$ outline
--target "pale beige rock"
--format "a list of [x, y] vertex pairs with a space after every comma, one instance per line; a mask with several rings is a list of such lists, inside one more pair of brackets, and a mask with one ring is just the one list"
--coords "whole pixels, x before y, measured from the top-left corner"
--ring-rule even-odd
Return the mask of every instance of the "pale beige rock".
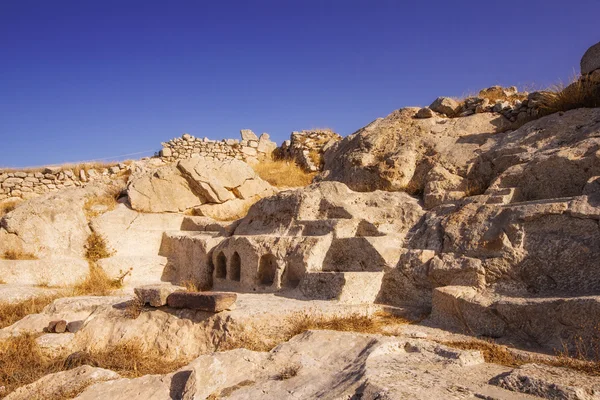
[[8, 260], [0, 259], [0, 275], [3, 282], [12, 285], [40, 285], [47, 286], [62, 287], [76, 284], [85, 279], [89, 272], [89, 266], [87, 261], [77, 258], [54, 258], [34, 260]]
[[104, 382], [119, 379], [120, 375], [115, 372], [108, 370], [85, 365], [70, 370], [47, 375], [32, 383], [16, 390], [3, 398], [6, 400], [28, 400], [36, 398], [43, 399], [62, 398], [69, 397], [76, 395], [90, 385], [100, 382]]
[[129, 182], [127, 190], [131, 205], [136, 211], [157, 213], [160, 212], [180, 212], [201, 204], [205, 201], [201, 194], [193, 191], [188, 182], [175, 167], [169, 166], [165, 166], [133, 178]]
[[600, 69], [600, 42], [599, 42], [589, 48], [583, 56], [580, 63], [581, 73], [583, 75], [591, 73], [595, 70]]
[[484, 363], [480, 353], [452, 349], [422, 340], [390, 338], [346, 332], [307, 331], [278, 346], [268, 353], [254, 352], [242, 349], [202, 356], [173, 374], [112, 381], [91, 386], [76, 399], [83, 400], [105, 396], [115, 399], [165, 398], [171, 396], [187, 400], [223, 397], [234, 399], [282, 399], [291, 397], [306, 399], [318, 398], [329, 399], [353, 398], [374, 399], [397, 399], [468, 398], [525, 399], [532, 398], [487, 384], [490, 378], [508, 370], [504, 367]]

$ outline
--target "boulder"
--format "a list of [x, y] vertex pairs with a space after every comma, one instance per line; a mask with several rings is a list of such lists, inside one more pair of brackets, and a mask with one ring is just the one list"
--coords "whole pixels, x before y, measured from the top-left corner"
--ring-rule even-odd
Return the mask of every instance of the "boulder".
[[172, 292], [167, 298], [167, 303], [169, 307], [176, 308], [181, 308], [205, 311], [216, 313], [229, 309], [235, 302], [238, 296], [234, 293], [220, 292]]
[[600, 69], [600, 42], [599, 42], [589, 48], [585, 53], [582, 58], [580, 63], [581, 73], [583, 75], [589, 74], [598, 69]]
[[201, 194], [192, 190], [189, 183], [182, 175], [177, 168], [170, 166], [165, 166], [131, 178], [127, 188], [129, 200], [133, 209], [143, 212], [157, 213], [162, 212], [180, 212], [199, 205], [206, 201]]
[[434, 112], [428, 107], [424, 107], [420, 109], [419, 110], [415, 115], [416, 118], [431, 118], [435, 116]]
[[259, 139], [255, 133], [251, 130], [247, 129], [242, 129], [241, 131], [240, 129], [240, 133], [242, 141], [249, 141], [251, 140], [258, 141]]
[[460, 103], [453, 99], [448, 97], [438, 97], [429, 107], [430, 110], [446, 115], [450, 117], [454, 116], [460, 108]]
[[83, 208], [88, 197], [101, 195], [103, 191], [102, 187], [96, 186], [88, 186], [84, 188], [67, 189], [28, 200], [20, 203], [18, 207], [0, 219], [0, 256], [9, 251], [31, 254], [38, 258], [83, 258], [85, 254], [85, 244], [91, 232]]
[[49, 323], [47, 327], [47, 332], [54, 333], [63, 333], [66, 331], [67, 327], [67, 321], [63, 320], [54, 320]]

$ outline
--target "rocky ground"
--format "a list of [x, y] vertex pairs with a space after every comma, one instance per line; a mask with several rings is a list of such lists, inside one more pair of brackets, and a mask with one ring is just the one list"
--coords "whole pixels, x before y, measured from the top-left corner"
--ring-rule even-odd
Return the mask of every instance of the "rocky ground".
[[297, 188], [272, 186], [236, 153], [218, 152], [219, 158], [193, 152], [208, 145], [191, 137], [171, 141], [178, 157], [138, 161], [127, 167], [131, 175], [65, 188], [14, 204], [4, 200], [0, 218], [0, 395], [7, 399], [215, 399], [219, 398], [432, 399], [600, 399], [600, 223], [600, 43], [583, 55], [581, 78], [561, 92], [522, 93], [513, 88], [492, 87], [461, 101], [439, 97], [428, 107], [402, 108], [342, 139], [330, 131], [294, 132], [291, 142], [274, 152], [287, 159], [312, 159], [306, 170], [321, 169], [313, 184]]

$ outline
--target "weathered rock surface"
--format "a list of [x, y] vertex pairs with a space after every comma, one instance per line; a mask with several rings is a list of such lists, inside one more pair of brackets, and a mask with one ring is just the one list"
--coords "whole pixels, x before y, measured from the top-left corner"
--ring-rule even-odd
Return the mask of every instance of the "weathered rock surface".
[[144, 212], [180, 212], [201, 204], [205, 201], [200, 195], [192, 191], [188, 182], [177, 170], [171, 166], [165, 166], [149, 172], [131, 180], [128, 186], [128, 194], [131, 205], [134, 209]]
[[168, 296], [174, 292], [179, 291], [185, 290], [185, 288], [168, 284], [152, 284], [137, 287], [133, 290], [142, 304], [147, 304], [153, 307], [160, 307], [166, 305]]
[[435, 166], [441, 166], [452, 173], [465, 177], [471, 164], [477, 159], [477, 152], [485, 149], [487, 140], [497, 133], [509, 128], [510, 122], [504, 117], [489, 113], [482, 113], [462, 118], [446, 119], [438, 116], [426, 119], [414, 119], [416, 108], [406, 108], [395, 111], [385, 118], [378, 119], [332, 146], [324, 155], [324, 171], [317, 178], [321, 180], [331, 180], [343, 182], [352, 189], [359, 191], [386, 190], [393, 191], [404, 190], [414, 193], [421, 191], [426, 186], [428, 172]]
[[527, 399], [532, 397], [502, 389], [487, 383], [489, 379], [505, 371], [504, 367], [485, 364], [479, 352], [456, 350], [423, 340], [391, 338], [374, 335], [325, 331], [308, 331], [278, 346], [268, 353], [255, 352], [242, 349], [202, 356], [178, 371], [168, 375], [116, 380], [92, 385], [76, 399], [83, 400], [104, 396], [114, 399], [168, 398], [172, 396], [188, 400], [222, 397], [241, 399], [256, 399], [313, 398], [334, 399], [347, 398], [380, 399], [484, 398], [507, 399]]
[[248, 207], [259, 199], [274, 194], [275, 190], [270, 184], [258, 177], [252, 168], [243, 161], [235, 159], [216, 160], [208, 157], [197, 156], [182, 160], [176, 166], [171, 165], [137, 175], [132, 178], [128, 186], [128, 192], [133, 209], [142, 212], [178, 212], [193, 208], [197, 208], [203, 215], [220, 219], [235, 219], [243, 216]]
[[176, 308], [182, 308], [194, 310], [199, 310], [208, 312], [217, 313], [228, 309], [234, 305], [237, 299], [237, 295], [235, 293], [223, 292], [172, 292], [167, 298], [167, 303], [169, 307]]
[[3, 398], [6, 400], [21, 400], [42, 399], [65, 398], [71, 398], [77, 395], [87, 387], [96, 383], [109, 381], [119, 379], [120, 375], [115, 372], [108, 370], [85, 365], [70, 370], [47, 375], [31, 384], [21, 387]]
[[66, 189], [59, 192], [38, 197], [23, 202], [14, 210], [3, 217], [0, 221], [0, 255], [10, 250], [32, 254], [39, 258], [83, 258], [85, 251], [84, 246], [90, 233], [83, 207], [87, 197], [101, 194], [101, 189], [94, 186], [89, 186], [83, 189]]

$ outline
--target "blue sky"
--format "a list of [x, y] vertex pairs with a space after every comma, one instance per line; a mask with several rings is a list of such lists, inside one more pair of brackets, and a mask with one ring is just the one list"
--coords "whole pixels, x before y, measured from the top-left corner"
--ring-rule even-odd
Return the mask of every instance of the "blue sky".
[[430, 1], [424, 2], [331, 0], [181, 1], [86, 0], [66, 1], [0, 0], [0, 166], [29, 166], [98, 159], [161, 148], [159, 143], [187, 132], [200, 137], [237, 138], [242, 127], [269, 133], [277, 143], [287, 139], [291, 131], [327, 126], [346, 136], [378, 117], [405, 106], [427, 105], [440, 95], [459, 96], [494, 84], [542, 86], [566, 79], [579, 70], [579, 61], [585, 50], [600, 39], [600, 1], [534, 1], [512, 2]]

